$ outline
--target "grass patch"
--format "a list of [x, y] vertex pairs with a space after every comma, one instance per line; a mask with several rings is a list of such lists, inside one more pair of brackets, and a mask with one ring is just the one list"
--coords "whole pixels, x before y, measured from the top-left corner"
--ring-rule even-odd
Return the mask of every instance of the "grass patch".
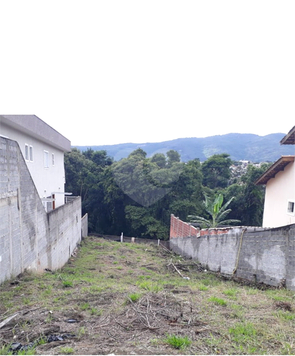
[[[295, 354], [293, 338], [295, 322], [295, 303], [294, 292], [283, 289], [262, 290], [219, 278], [214, 273], [198, 271], [193, 261], [180, 258], [176, 255], [166, 252], [155, 244], [132, 244], [107, 241], [94, 237], [85, 238], [76, 255], [60, 270], [37, 275], [25, 273], [18, 278], [0, 285], [0, 322], [11, 315], [19, 313], [17, 317], [11, 321], [9, 327], [0, 328], [0, 353], [8, 354], [7, 344], [17, 341], [25, 345], [36, 335], [36, 339], [49, 329], [66, 331], [64, 321], [70, 319], [77, 319], [76, 323], [69, 325], [69, 329], [76, 337], [73, 344], [58, 345], [51, 351], [46, 344], [45, 353], [83, 354], [86, 344], [90, 355], [101, 351], [111, 355], [116, 349], [123, 354], [143, 354], [143, 344], [151, 354], [167, 354], [167, 350], [174, 354]], [[184, 280], [174, 270], [167, 267], [171, 259], [190, 280]], [[111, 347], [106, 343], [103, 350], [97, 349], [101, 339], [110, 341]], [[42, 354], [42, 345], [38, 345], [32, 352]], [[155, 339], [155, 330], [161, 330], [161, 334]], [[290, 311], [283, 307], [288, 304]], [[131, 335], [137, 336], [130, 340]]]
[[69, 355], [74, 353], [74, 349], [71, 347], [61, 347], [59, 351], [60, 354]]
[[128, 295], [128, 300], [130, 300], [134, 303], [138, 301], [140, 299], [141, 295], [140, 293], [133, 293]]
[[168, 335], [164, 341], [171, 346], [176, 349], [178, 349], [182, 350], [191, 345], [192, 342], [189, 340], [187, 336], [183, 337], [174, 335]]
[[63, 281], [62, 282], [62, 286], [65, 288], [72, 288], [73, 286], [73, 281], [65, 280]]
[[152, 281], [141, 281], [136, 283], [138, 286], [140, 288], [150, 292], [158, 292], [162, 290], [163, 290], [163, 286], [159, 285], [159, 284]]
[[247, 343], [255, 338], [256, 338], [257, 332], [255, 328], [252, 323], [248, 322], [244, 323], [244, 322], [236, 324], [234, 327], [229, 328], [229, 332], [232, 337], [233, 340], [238, 343]]
[[223, 294], [231, 298], [232, 299], [236, 299], [237, 297], [238, 290], [235, 288], [231, 288], [229, 289], [228, 289], [224, 291], [223, 290]]
[[227, 303], [224, 299], [212, 296], [212, 297], [209, 298], [208, 301], [212, 302], [221, 306], [226, 306], [227, 304]]

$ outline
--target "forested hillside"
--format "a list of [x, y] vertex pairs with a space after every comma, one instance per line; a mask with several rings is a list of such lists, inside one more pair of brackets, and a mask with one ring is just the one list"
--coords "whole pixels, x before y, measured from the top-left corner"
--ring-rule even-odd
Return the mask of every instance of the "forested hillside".
[[133, 151], [138, 148], [142, 148], [147, 153], [147, 157], [150, 157], [156, 153], [165, 153], [171, 149], [178, 151], [181, 155], [181, 159], [184, 163], [197, 158], [202, 162], [209, 158], [211, 155], [216, 154], [226, 153], [230, 155], [231, 159], [236, 160], [248, 160], [254, 162], [272, 162], [276, 160], [282, 155], [294, 154], [294, 147], [284, 145], [280, 145], [280, 140], [286, 135], [281, 133], [277, 133], [264, 136], [260, 136], [252, 134], [233, 134], [221, 135], [202, 138], [182, 138], [164, 142], [135, 144], [137, 143], [127, 143], [112, 145], [90, 146], [76, 146], [79, 150], [84, 151], [90, 148], [94, 150], [105, 150], [110, 157], [117, 161], [128, 156]]
[[226, 203], [232, 196], [236, 197], [230, 205], [231, 211], [227, 218], [240, 220], [242, 225], [251, 225], [260, 226], [262, 221], [264, 193], [263, 188], [254, 184], [255, 180], [267, 169], [266, 163], [259, 168], [249, 164], [246, 172], [240, 177], [233, 177], [230, 168], [233, 162], [228, 154], [213, 155], [201, 164], [198, 159], [190, 160], [186, 163], [182, 162], [179, 153], [173, 150], [169, 150], [166, 155], [157, 153], [148, 158], [146, 152], [140, 148], [130, 153], [127, 157], [116, 162], [109, 157], [105, 151], [95, 151], [91, 149], [81, 152], [75, 148], [65, 156], [66, 180], [66, 190], [82, 197], [83, 213], [89, 213], [89, 224], [90, 232], [119, 235], [123, 233], [128, 236], [168, 239], [169, 233], [170, 214], [174, 214], [182, 219], [187, 220], [188, 215], [198, 215], [208, 217], [203, 202], [205, 194], [210, 198], [221, 192]]

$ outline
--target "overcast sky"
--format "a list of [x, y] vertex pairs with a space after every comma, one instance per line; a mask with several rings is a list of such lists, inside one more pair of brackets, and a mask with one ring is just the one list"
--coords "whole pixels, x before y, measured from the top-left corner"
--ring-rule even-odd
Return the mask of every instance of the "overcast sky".
[[287, 133], [295, 124], [295, 1], [254, 1], [166, 0], [130, 1], [94, 0], [6, 1], [0, 0], [0, 65], [0, 114], [35, 114], [68, 138], [75, 145], [96, 145], [129, 142], [154, 142], [183, 137], [202, 137], [234, 132], [264, 135], [276, 132]]

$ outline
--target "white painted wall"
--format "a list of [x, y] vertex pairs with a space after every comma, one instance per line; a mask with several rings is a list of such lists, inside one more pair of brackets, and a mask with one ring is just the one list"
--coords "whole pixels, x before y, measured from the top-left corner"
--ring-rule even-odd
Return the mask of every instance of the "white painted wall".
[[[43, 198], [50, 196], [54, 192], [64, 192], [65, 186], [64, 156], [64, 152], [26, 133], [22, 132], [3, 123], [0, 124], [0, 134], [18, 142], [21, 151], [25, 159], [25, 145], [31, 146], [33, 151], [33, 160], [26, 160], [27, 165], [40, 197]], [[56, 194], [55, 197], [56, 198], [55, 205], [56, 208], [64, 204], [64, 194]], [[48, 167], [44, 167], [44, 151], [48, 152]], [[52, 160], [52, 153], [54, 156], [54, 166]]]
[[291, 224], [295, 223], [295, 213], [288, 213], [288, 201], [295, 201], [295, 166], [294, 162], [287, 164], [284, 170], [276, 174], [276, 176], [268, 181], [266, 186], [265, 199], [263, 221], [263, 227], [277, 227]]

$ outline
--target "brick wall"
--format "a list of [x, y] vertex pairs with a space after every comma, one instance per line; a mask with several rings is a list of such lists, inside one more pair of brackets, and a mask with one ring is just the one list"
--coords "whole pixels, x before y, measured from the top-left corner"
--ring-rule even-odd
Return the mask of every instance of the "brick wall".
[[183, 221], [171, 214], [170, 225], [170, 238], [181, 237], [196, 236], [215, 235], [227, 233], [230, 230], [227, 228], [221, 228], [201, 229], [197, 228], [188, 223]]
[[59, 268], [66, 262], [76, 246], [81, 241], [81, 201], [79, 197], [69, 204], [62, 206], [48, 214], [45, 211], [20, 150], [17, 142], [0, 137], [0, 222], [0, 283], [21, 273], [25, 270], [42, 271], [46, 268], [55, 269]]
[[191, 236], [198, 236], [200, 232], [200, 229], [196, 228], [193, 226], [183, 221], [176, 217], [172, 214], [171, 216], [170, 223], [170, 239], [173, 238], [181, 237], [186, 236], [186, 237]]
[[225, 275], [232, 275], [255, 282], [278, 286], [285, 283], [288, 289], [295, 290], [295, 224], [272, 229], [268, 229], [259, 227], [234, 227], [223, 229], [211, 229], [201, 230], [199, 234], [194, 236], [190, 235], [180, 234], [182, 224], [188, 224], [172, 216], [170, 221], [177, 226], [178, 236], [176, 236], [174, 228], [170, 237], [170, 248], [174, 251], [182, 255], [195, 259], [209, 270], [217, 271]]

